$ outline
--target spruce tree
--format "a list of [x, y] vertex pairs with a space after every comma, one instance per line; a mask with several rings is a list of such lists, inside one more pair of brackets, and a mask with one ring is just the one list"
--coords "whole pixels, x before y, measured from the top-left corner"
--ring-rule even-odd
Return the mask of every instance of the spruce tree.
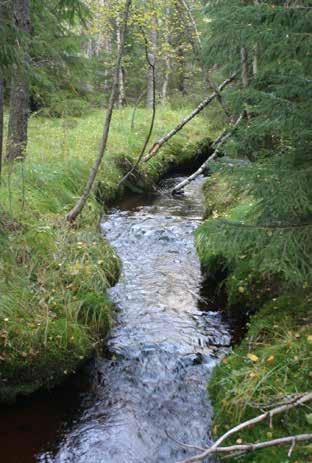
[[312, 138], [311, 125], [312, 81], [311, 77], [312, 65], [311, 57], [312, 41], [311, 31], [312, 17], [312, 1], [251, 1], [226, 0], [208, 2], [206, 12], [208, 20], [205, 45], [207, 64], [217, 64], [219, 71], [227, 72], [241, 67], [241, 49], [246, 48], [248, 85], [243, 80], [228, 93], [227, 102], [233, 114], [245, 109], [247, 114], [245, 122], [225, 148], [227, 154], [241, 158], [245, 157], [254, 161], [248, 166], [237, 168], [227, 176], [230, 190], [248, 199], [249, 207], [237, 220], [210, 220], [199, 229], [198, 240], [203, 252], [210, 247], [227, 258], [228, 265], [238, 273], [258, 272], [268, 279], [273, 275], [286, 285], [305, 286], [312, 282], [312, 186], [311, 182], [312, 160], [310, 149]]

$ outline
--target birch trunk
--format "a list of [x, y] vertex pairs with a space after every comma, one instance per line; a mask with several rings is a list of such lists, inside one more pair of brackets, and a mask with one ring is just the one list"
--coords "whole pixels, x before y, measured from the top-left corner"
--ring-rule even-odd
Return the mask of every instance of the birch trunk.
[[157, 154], [161, 147], [167, 142], [185, 126], [189, 122], [209, 105], [213, 101], [215, 100], [223, 89], [233, 81], [235, 80], [237, 73], [235, 73], [227, 79], [218, 87], [216, 92], [215, 92], [204, 100], [187, 116], [173, 129], [165, 135], [158, 140], [152, 147], [143, 159], [145, 163], [150, 159]]
[[[152, 28], [150, 37], [151, 39], [151, 45], [149, 53], [149, 60], [155, 68], [156, 64], [157, 41], [158, 37], [157, 36], [157, 19], [156, 12], [154, 12], [152, 20]], [[146, 106], [151, 109], [153, 108], [153, 94], [154, 96], [153, 71], [150, 65], [148, 69], [147, 80], [147, 87]]]
[[[119, 70], [118, 99], [118, 106], [120, 107], [124, 106], [125, 102], [125, 93], [124, 74], [122, 64], [121, 65]], [[122, 41], [122, 35], [119, 14], [116, 19], [116, 34], [117, 50], [118, 55], [120, 52]]]

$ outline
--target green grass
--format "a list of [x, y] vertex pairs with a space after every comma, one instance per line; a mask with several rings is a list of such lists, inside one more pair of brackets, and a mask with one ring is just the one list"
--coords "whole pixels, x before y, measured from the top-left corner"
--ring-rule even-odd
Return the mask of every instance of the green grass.
[[[98, 178], [99, 182], [84, 211], [74, 227], [69, 227], [64, 218], [82, 192], [89, 170], [96, 156], [101, 135], [104, 115], [101, 111], [95, 111], [82, 118], [56, 119], [32, 117], [30, 121], [28, 150], [25, 162], [18, 162], [11, 166], [5, 166], [0, 193], [0, 400], [13, 400], [17, 394], [28, 394], [43, 386], [53, 386], [75, 370], [93, 352], [107, 334], [112, 322], [112, 306], [105, 293], [106, 289], [119, 278], [120, 262], [108, 244], [98, 231], [98, 224], [102, 208], [120, 196], [127, 194], [129, 187], [148, 188], [172, 166], [191, 159], [194, 154], [194, 145], [207, 136], [207, 120], [199, 118], [191, 124], [156, 158], [143, 167], [132, 183], [117, 191], [118, 182], [140, 151], [147, 130], [150, 113], [143, 109], [138, 109], [134, 131], [130, 130], [132, 108], [115, 111], [108, 149]], [[190, 109], [174, 111], [164, 107], [158, 113], [153, 140], [165, 133], [178, 122]], [[95, 193], [101, 200], [102, 206], [95, 199]]]
[[[219, 435], [239, 423], [262, 413], [262, 406], [270, 404], [277, 404], [286, 396], [298, 393], [310, 392], [312, 380], [312, 294], [288, 294], [277, 298], [263, 306], [257, 314], [251, 319], [248, 333], [241, 345], [234, 350], [215, 370], [209, 388], [215, 411], [214, 424], [214, 435]], [[243, 443], [263, 441], [285, 436], [311, 432], [312, 403], [298, 409], [274, 418], [272, 430], [267, 422], [239, 433], [227, 443], [235, 443], [239, 438]], [[288, 448], [276, 447], [246, 456], [240, 461], [256, 463], [283, 463], [290, 462], [307, 463], [312, 461], [311, 445], [297, 445], [291, 458], [287, 458]]]
[[[210, 396], [214, 406], [215, 413], [213, 427], [215, 437], [219, 436], [239, 423], [260, 414], [262, 405], [278, 403], [283, 397], [292, 394], [311, 390], [312, 374], [312, 300], [311, 291], [304, 282], [301, 288], [289, 290], [278, 278], [262, 274], [250, 264], [249, 254], [235, 255], [235, 243], [225, 239], [214, 225], [220, 219], [244, 222], [254, 203], [253, 198], [245, 193], [241, 184], [237, 185], [231, 174], [231, 170], [216, 169], [212, 177], [208, 178], [204, 189], [206, 208], [206, 220], [198, 229], [196, 235], [197, 250], [204, 269], [209, 274], [214, 275], [222, 267], [227, 269], [223, 282], [228, 294], [228, 310], [247, 310], [258, 311], [250, 320], [246, 337], [215, 370], [209, 386]], [[265, 423], [236, 435], [229, 443], [242, 442], [257, 442], [288, 435], [311, 432], [311, 426], [308, 415], [312, 413], [312, 403], [273, 420], [273, 430]], [[257, 463], [286, 463], [290, 462], [305, 463], [312, 461], [312, 445], [298, 445], [291, 458], [286, 457], [289, 449], [277, 447], [242, 457], [238, 461]]]

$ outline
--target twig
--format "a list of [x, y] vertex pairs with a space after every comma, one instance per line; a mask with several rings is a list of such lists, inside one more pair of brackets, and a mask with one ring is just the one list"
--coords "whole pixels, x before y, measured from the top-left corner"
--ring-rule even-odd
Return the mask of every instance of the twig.
[[181, 182], [172, 189], [171, 192], [172, 194], [176, 193], [184, 188], [188, 184], [194, 180], [200, 175], [204, 172], [210, 162], [215, 159], [218, 155], [220, 146], [224, 144], [232, 135], [236, 129], [243, 119], [245, 113], [243, 111], [240, 115], [234, 124], [229, 132], [224, 131], [218, 138], [214, 143], [213, 146], [215, 149], [205, 162], [201, 165], [199, 169], [186, 179]]
[[204, 451], [205, 449], [201, 447], [195, 445], [184, 443], [178, 440], [169, 434], [167, 430], [165, 430], [165, 433], [169, 439], [173, 440], [172, 441], [185, 448], [198, 450], [200, 451]]
[[223, 82], [218, 88], [218, 92], [215, 92], [200, 103], [192, 112], [192, 113], [185, 117], [177, 126], [164, 136], [162, 137], [156, 142], [154, 144], [144, 158], [144, 162], [146, 162], [156, 155], [162, 146], [167, 142], [187, 124], [213, 101], [217, 98], [219, 93], [229, 84], [234, 81], [238, 73], [236, 72]]
[[269, 447], [292, 444], [292, 448], [297, 442], [312, 441], [312, 434], [304, 434], [284, 437], [255, 444], [251, 443], [239, 445], [235, 445], [224, 447], [219, 447], [225, 440], [244, 429], [252, 427], [259, 423], [268, 419], [268, 417], [271, 421], [274, 416], [290, 410], [312, 400], [312, 392], [309, 392], [295, 399], [288, 403], [275, 408], [256, 417], [239, 424], [228, 431], [224, 434], [211, 446], [203, 452], [188, 459], [178, 462], [181, 463], [198, 463], [204, 461], [209, 455], [219, 453], [242, 453], [251, 452]]

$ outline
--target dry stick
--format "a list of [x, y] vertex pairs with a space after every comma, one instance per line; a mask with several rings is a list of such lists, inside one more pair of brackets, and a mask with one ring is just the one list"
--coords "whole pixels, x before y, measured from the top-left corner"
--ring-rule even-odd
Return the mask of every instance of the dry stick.
[[238, 72], [236, 72], [223, 82], [218, 88], [218, 93], [215, 92], [200, 103], [195, 110], [181, 121], [177, 126], [164, 136], [157, 141], [152, 147], [149, 151], [147, 155], [142, 159], [146, 162], [158, 153], [159, 149], [167, 142], [177, 133], [190, 121], [209, 105], [213, 100], [217, 98], [219, 93], [236, 78]]
[[241, 122], [244, 116], [245, 112], [240, 114], [240, 115], [229, 132], [223, 131], [222, 133], [214, 143], [213, 146], [215, 149], [213, 153], [208, 158], [200, 167], [197, 171], [174, 187], [171, 191], [172, 194], [178, 192], [204, 172], [210, 162], [215, 159], [218, 155], [220, 146], [224, 144], [233, 134], [236, 129]]
[[104, 156], [107, 144], [112, 116], [119, 85], [119, 80], [121, 65], [125, 42], [129, 13], [132, 0], [126, 0], [124, 14], [122, 36], [120, 47], [118, 52], [112, 90], [111, 93], [107, 113], [105, 119], [102, 138], [98, 156], [90, 172], [88, 180], [83, 193], [72, 210], [68, 213], [66, 218], [69, 222], [73, 222], [82, 211], [90, 195], [98, 171]]
[[225, 433], [210, 447], [200, 454], [185, 460], [178, 462], [181, 463], [198, 463], [203, 461], [210, 455], [216, 453], [237, 453], [241, 454], [252, 451], [278, 445], [292, 444], [298, 442], [308, 441], [312, 440], [312, 434], [305, 434], [294, 436], [290, 436], [255, 444], [248, 444], [236, 445], [225, 447], [220, 447], [220, 445], [227, 439], [238, 432], [244, 429], [252, 427], [255, 425], [268, 419], [271, 427], [273, 417], [312, 400], [312, 391], [294, 399], [288, 403], [275, 408], [256, 417], [239, 424]]
[[134, 164], [130, 170], [121, 180], [118, 185], [118, 189], [122, 183], [134, 172], [140, 163], [145, 153], [145, 151], [150, 140], [154, 127], [155, 120], [156, 114], [156, 75], [155, 62], [154, 57], [150, 58], [148, 51], [148, 41], [142, 28], [142, 33], [145, 43], [145, 50], [146, 58], [147, 62], [151, 69], [152, 73], [153, 97], [152, 113], [152, 117], [150, 127], [143, 146], [139, 156]]

